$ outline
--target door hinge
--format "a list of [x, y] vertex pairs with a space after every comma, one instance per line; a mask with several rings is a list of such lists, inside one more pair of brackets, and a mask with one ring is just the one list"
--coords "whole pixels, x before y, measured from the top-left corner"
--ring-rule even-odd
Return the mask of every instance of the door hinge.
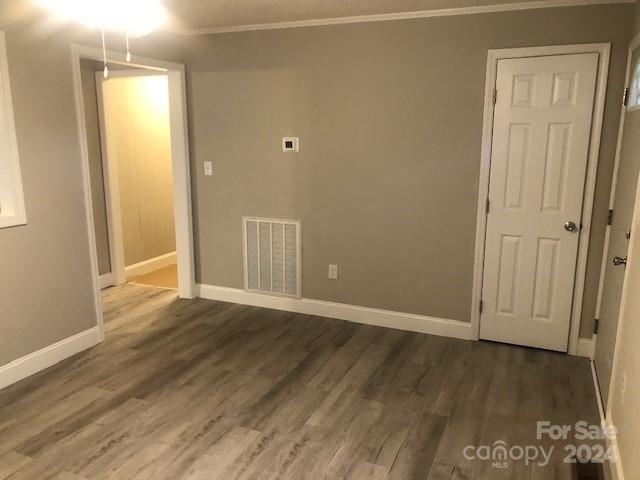
[[482, 313], [483, 311], [483, 302], [484, 301], [480, 300], [479, 305], [479, 312]]
[[594, 328], [594, 334], [598, 334], [599, 328], [599, 319], [595, 319]]
[[613, 225], [612, 224], [614, 211], [613, 209], [609, 209], [608, 211], [607, 224], [609, 226]]
[[629, 90], [629, 88], [625, 88], [623, 92], [623, 105], [626, 106], [627, 106], [628, 102]]
[[486, 201], [486, 213], [488, 214], [490, 210], [490, 201], [488, 198]]
[[494, 89], [492, 95], [492, 102], [494, 106], [497, 102], [497, 89]]

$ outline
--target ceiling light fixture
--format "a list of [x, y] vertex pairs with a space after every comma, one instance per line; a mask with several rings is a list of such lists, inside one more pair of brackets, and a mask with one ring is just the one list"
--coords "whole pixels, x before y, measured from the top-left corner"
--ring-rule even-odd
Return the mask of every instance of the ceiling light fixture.
[[106, 54], [105, 31], [124, 32], [127, 49], [126, 56], [127, 63], [131, 61], [131, 55], [129, 45], [129, 39], [146, 35], [158, 28], [165, 22], [166, 12], [159, 0], [38, 0], [40, 4], [62, 20], [78, 22], [91, 29], [100, 29], [105, 65], [105, 79], [108, 75], [108, 70]]

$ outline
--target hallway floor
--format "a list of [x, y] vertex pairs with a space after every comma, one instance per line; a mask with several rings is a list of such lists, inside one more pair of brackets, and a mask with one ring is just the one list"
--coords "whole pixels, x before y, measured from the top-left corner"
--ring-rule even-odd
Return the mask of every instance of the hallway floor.
[[143, 275], [134, 276], [127, 279], [129, 282], [142, 285], [176, 289], [178, 288], [177, 264], [174, 264], [158, 269]]
[[[539, 419], [568, 426], [581, 419], [597, 425], [599, 421], [589, 362], [582, 358], [492, 343], [464, 341], [208, 300], [179, 300], [174, 291], [128, 284], [103, 291], [106, 342], [0, 392], [0, 479], [74, 480], [91, 479], [288, 479], [292, 480], [339, 479], [529, 479], [573, 479], [572, 465], [563, 463], [565, 442], [536, 441], [536, 423]], [[543, 467], [515, 459], [503, 464], [465, 458], [465, 446], [491, 445], [501, 440], [510, 445], [556, 447], [549, 465]]]

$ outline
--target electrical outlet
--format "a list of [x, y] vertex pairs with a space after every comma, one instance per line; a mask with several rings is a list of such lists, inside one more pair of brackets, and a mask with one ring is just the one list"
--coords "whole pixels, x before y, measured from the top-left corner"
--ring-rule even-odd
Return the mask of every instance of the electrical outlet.
[[328, 278], [336, 280], [338, 277], [338, 267], [339, 266], [330, 264], [328, 268]]
[[210, 161], [205, 161], [204, 164], [204, 175], [207, 176], [212, 176], [213, 174], [213, 169], [212, 162]]

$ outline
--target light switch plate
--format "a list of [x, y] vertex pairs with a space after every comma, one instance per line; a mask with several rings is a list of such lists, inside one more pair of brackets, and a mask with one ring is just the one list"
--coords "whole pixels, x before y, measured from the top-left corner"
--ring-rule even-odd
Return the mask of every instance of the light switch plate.
[[210, 161], [205, 161], [204, 164], [204, 175], [207, 176], [212, 176], [213, 174], [213, 169], [212, 162]]

